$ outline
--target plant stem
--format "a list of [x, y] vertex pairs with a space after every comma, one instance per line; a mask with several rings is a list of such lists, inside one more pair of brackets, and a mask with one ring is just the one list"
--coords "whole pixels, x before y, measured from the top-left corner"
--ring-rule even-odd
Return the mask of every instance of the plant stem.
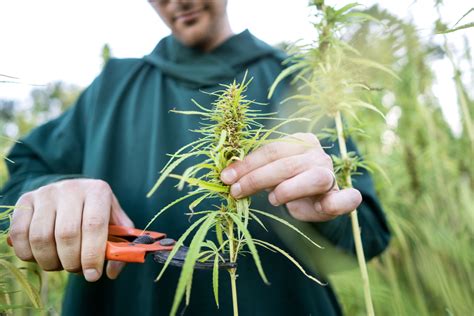
[[238, 316], [238, 304], [237, 297], [236, 278], [237, 278], [236, 269], [234, 268], [230, 269], [229, 270], [229, 271], [231, 279], [232, 300], [233, 304], [233, 314], [234, 316]]
[[[368, 272], [366, 263], [362, 244], [360, 228], [357, 213], [357, 209], [356, 209], [350, 213], [352, 225], [353, 234], [358, 262], [361, 273], [362, 281], [363, 281], [364, 295], [366, 305], [367, 315], [371, 316], [375, 315], [371, 296]], [[341, 115], [341, 114], [338, 110], [335, 116], [335, 120], [339, 146], [341, 154], [341, 158], [344, 160], [348, 158], [347, 148], [346, 146]], [[352, 183], [350, 173], [347, 173], [345, 179], [345, 187], [352, 188]]]
[[[231, 283], [232, 298], [233, 308], [233, 314], [234, 316], [238, 316], [238, 309], [237, 292], [236, 281], [237, 277], [236, 268], [232, 268], [228, 270], [230, 275]], [[228, 234], [229, 238], [229, 250], [230, 262], [235, 263], [237, 258], [238, 250], [237, 248], [236, 250], [236, 245], [234, 239], [234, 235], [233, 222], [230, 222]]]

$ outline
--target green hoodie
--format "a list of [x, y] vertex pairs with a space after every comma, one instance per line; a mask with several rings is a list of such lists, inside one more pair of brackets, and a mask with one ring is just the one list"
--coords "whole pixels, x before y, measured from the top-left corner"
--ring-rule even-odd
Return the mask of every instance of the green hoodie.
[[[204, 105], [211, 104], [213, 97], [200, 91], [216, 91], [219, 84], [241, 79], [247, 69], [254, 80], [247, 92], [248, 98], [267, 103], [268, 88], [282, 69], [283, 54], [245, 31], [230, 38], [209, 54], [184, 46], [171, 36], [162, 39], [152, 53], [140, 59], [112, 59], [97, 78], [82, 94], [74, 106], [57, 118], [35, 129], [10, 151], [9, 158], [16, 162], [8, 165], [10, 177], [1, 194], [4, 204], [14, 204], [21, 194], [61, 179], [84, 177], [104, 180], [109, 183], [124, 210], [139, 228], [143, 227], [159, 209], [183, 194], [174, 188], [176, 181], [167, 180], [149, 200], [145, 197], [168, 159], [167, 154], [196, 139], [197, 134], [188, 131], [198, 126], [198, 117], [169, 113], [174, 108], [182, 110], [193, 109], [192, 98]], [[87, 283], [82, 276], [70, 274], [63, 306], [63, 315], [168, 315], [173, 298], [180, 270], [171, 267], [158, 283], [153, 282], [161, 267], [148, 258], [145, 264], [128, 264], [116, 281], [109, 280], [105, 277], [94, 283]], [[271, 285], [267, 286], [261, 280], [250, 256], [242, 257], [239, 262], [238, 292], [240, 315], [340, 315], [341, 311], [330, 286], [321, 286], [309, 280], [283, 256], [261, 249], [260, 255]], [[384, 216], [375, 195], [370, 177], [364, 171], [356, 181], [356, 187], [362, 192], [364, 201], [359, 210], [365, 251], [368, 258], [375, 256], [387, 246], [389, 235]], [[232, 306], [229, 279], [225, 272], [220, 279], [220, 309], [216, 308], [212, 292], [211, 271], [195, 271], [191, 301], [184, 315], [231, 315]], [[331, 222], [310, 225], [338, 247], [353, 253], [354, 249], [349, 217], [342, 216]], [[178, 205], [160, 217], [150, 228], [177, 239], [190, 224], [185, 214], [187, 208]], [[272, 242], [293, 253], [276, 234], [251, 225], [250, 229], [255, 237]], [[266, 193], [260, 193], [254, 200], [258, 208], [273, 212], [282, 212], [282, 208], [273, 207], [266, 200]], [[284, 92], [280, 88], [270, 104], [261, 108], [274, 111]], [[337, 146], [331, 146], [330, 153], [337, 153]], [[349, 149], [356, 149], [350, 141]]]

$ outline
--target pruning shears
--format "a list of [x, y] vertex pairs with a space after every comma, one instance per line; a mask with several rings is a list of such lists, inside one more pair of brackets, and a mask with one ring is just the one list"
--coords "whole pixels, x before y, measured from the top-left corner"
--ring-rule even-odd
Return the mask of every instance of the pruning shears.
[[[149, 231], [117, 225], [109, 225], [108, 230], [108, 239], [106, 249], [105, 259], [110, 260], [131, 263], [144, 263], [147, 255], [152, 253], [154, 262], [164, 264], [167, 260], [176, 243], [175, 239], [167, 238], [166, 234], [159, 232]], [[182, 267], [186, 258], [188, 247], [182, 245], [174, 255], [169, 264], [173, 266]], [[213, 259], [209, 259], [205, 261], [196, 261], [194, 269], [212, 269], [214, 265]], [[225, 269], [236, 268], [237, 264], [229, 261], [225, 256], [223, 261], [219, 261], [218, 265], [220, 269]], [[12, 245], [10, 237], [6, 240], [11, 247]]]
[[[169, 238], [163, 233], [132, 228], [128, 227], [113, 225], [109, 225], [109, 231], [106, 252], [106, 259], [116, 261], [140, 263], [144, 263], [147, 254], [152, 254], [155, 262], [163, 264], [168, 258], [176, 243], [174, 239]], [[169, 264], [174, 266], [181, 267], [183, 266], [189, 247], [182, 245], [174, 255]], [[212, 269], [214, 264], [213, 258], [205, 261], [196, 261], [194, 269]], [[218, 266], [222, 269], [236, 268], [236, 263], [232, 263], [225, 257], [223, 261], [219, 261]]]

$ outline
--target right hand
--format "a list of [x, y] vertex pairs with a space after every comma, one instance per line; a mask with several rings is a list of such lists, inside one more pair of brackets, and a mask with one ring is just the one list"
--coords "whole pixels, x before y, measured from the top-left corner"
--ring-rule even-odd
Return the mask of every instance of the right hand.
[[[15, 208], [10, 229], [10, 236], [15, 253], [23, 261], [36, 261], [41, 268], [46, 271], [56, 271], [64, 269], [70, 272], [82, 272], [87, 281], [92, 282], [97, 281], [102, 275], [108, 232], [108, 225], [111, 224], [134, 227], [133, 223], [120, 206], [110, 187], [105, 181], [92, 179], [72, 179], [61, 181], [41, 187], [36, 190], [23, 194], [17, 202]], [[121, 262], [108, 261], [106, 271], [107, 276], [112, 279], [116, 278], [125, 264]]]

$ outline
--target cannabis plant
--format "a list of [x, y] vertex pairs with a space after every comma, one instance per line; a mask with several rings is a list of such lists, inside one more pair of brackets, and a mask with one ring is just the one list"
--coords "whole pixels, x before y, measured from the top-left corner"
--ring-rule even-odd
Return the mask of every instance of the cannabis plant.
[[[42, 308], [42, 304], [39, 292], [32, 284], [27, 275], [23, 274], [23, 269], [16, 266], [12, 261], [15, 255], [6, 249], [0, 253], [0, 314], [12, 315], [15, 310], [32, 307], [36, 309]], [[0, 205], [0, 223], [9, 220], [13, 207]], [[19, 303], [14, 300], [12, 296], [17, 291], [22, 292], [27, 297], [28, 301], [26, 302]], [[7, 248], [6, 242], [7, 236], [7, 230], [3, 231], [0, 231], [0, 248]]]
[[[186, 295], [186, 304], [189, 304], [193, 273], [193, 268], [197, 261], [213, 261], [213, 290], [216, 303], [219, 307], [218, 292], [219, 262], [229, 261], [235, 265], [227, 270], [230, 275], [234, 316], [238, 314], [236, 282], [237, 278], [237, 265], [239, 254], [246, 252], [251, 254], [262, 280], [268, 283], [257, 248], [260, 247], [278, 252], [290, 260], [309, 278], [319, 283], [317, 279], [309, 275], [298, 262], [284, 250], [266, 241], [253, 238], [248, 228], [249, 221], [254, 221], [266, 229], [260, 217], [267, 217], [284, 225], [297, 232], [316, 246], [319, 246], [312, 241], [297, 228], [286, 221], [268, 212], [251, 208], [251, 197], [236, 199], [229, 194], [230, 188], [220, 180], [221, 171], [235, 161], [243, 159], [249, 152], [271, 141], [270, 136], [276, 133], [281, 126], [298, 119], [283, 120], [271, 128], [266, 128], [262, 121], [271, 119], [272, 113], [264, 113], [255, 107], [263, 105], [246, 98], [244, 94], [252, 79], [247, 80], [245, 75], [242, 82], [223, 85], [221, 90], [209, 93], [217, 100], [208, 108], [193, 101], [197, 111], [172, 111], [186, 115], [197, 115], [202, 118], [201, 127], [192, 131], [200, 135], [200, 138], [178, 150], [161, 171], [161, 175], [148, 195], [152, 195], [166, 178], [173, 178], [179, 180], [177, 187], [182, 190], [186, 184], [193, 189], [182, 197], [172, 202], [159, 211], [147, 226], [161, 214], [172, 206], [185, 200], [189, 201], [189, 215], [197, 218], [177, 241], [157, 279], [161, 278], [173, 257], [193, 231], [187, 255], [180, 276], [170, 315], [175, 315], [181, 301]], [[173, 170], [187, 159], [192, 159], [195, 164], [185, 170], [182, 175], [172, 174]], [[212, 200], [215, 207], [211, 209], [196, 210], [206, 200]], [[216, 235], [214, 239], [207, 238], [211, 232]]]
[[[474, 101], [468, 92], [473, 90], [473, 81], [466, 80], [472, 69], [472, 57], [468, 39], [462, 50], [445, 51], [453, 45], [451, 34], [447, 34], [448, 46], [443, 41], [443, 35], [435, 35], [428, 40], [412, 22], [406, 22], [379, 8], [375, 7], [365, 11], [385, 23], [385, 32], [376, 22], [366, 21], [353, 28], [350, 41], [366, 58], [392, 66], [401, 80], [392, 80], [382, 72], [369, 72], [373, 82], [384, 82], [385, 87], [389, 84], [389, 90], [371, 94], [373, 104], [387, 112], [387, 119], [391, 124], [385, 124], [373, 114], [369, 113], [363, 117], [370, 138], [357, 138], [357, 143], [367, 158], [374, 161], [390, 175], [391, 185], [379, 185], [377, 190], [389, 220], [393, 236], [390, 248], [369, 266], [370, 281], [376, 312], [381, 315], [469, 315], [474, 308], [473, 270], [474, 256], [471, 250], [473, 241], [474, 167], [472, 160], [472, 141], [469, 132], [472, 128]], [[359, 314], [364, 307], [357, 276], [346, 273], [332, 276], [331, 280], [348, 315]], [[457, 103], [459, 107], [461, 132], [455, 133], [442, 112], [442, 108], [453, 108]], [[436, 97], [438, 90], [434, 83], [440, 78], [443, 87], [451, 82], [459, 94], [447, 102]], [[449, 63], [452, 56], [457, 65], [453, 69], [454, 77], [436, 76], [436, 65], [441, 59]], [[438, 20], [434, 34], [445, 28]], [[382, 183], [379, 174], [374, 173], [375, 183]], [[464, 102], [470, 113], [463, 110]], [[468, 34], [469, 30], [459, 31]]]
[[[345, 127], [342, 116], [346, 115], [358, 120], [357, 112], [361, 109], [368, 109], [383, 115], [377, 108], [362, 98], [360, 91], [370, 91], [371, 87], [366, 82], [361, 70], [365, 68], [375, 68], [391, 74], [393, 73], [381, 65], [361, 57], [357, 50], [342, 39], [342, 31], [345, 25], [355, 22], [372, 18], [364, 13], [352, 11], [358, 4], [349, 4], [339, 9], [326, 5], [323, 0], [315, 0], [312, 4], [317, 11], [315, 17], [317, 21], [313, 23], [318, 36], [317, 40], [307, 45], [294, 45], [290, 50], [290, 56], [285, 62], [288, 66], [277, 78], [270, 90], [269, 97], [271, 97], [276, 86], [285, 78], [292, 76], [292, 82], [298, 85], [298, 93], [287, 98], [282, 102], [295, 101], [300, 105], [293, 115], [306, 117], [310, 118], [309, 130], [313, 131], [316, 127], [321, 128], [320, 138], [329, 138], [337, 142], [340, 150], [340, 157], [332, 155], [335, 172], [338, 177], [338, 185], [342, 188], [352, 188], [352, 177], [360, 168], [371, 169], [370, 164], [361, 160], [356, 152], [348, 152], [346, 144], [346, 140], [349, 134], [364, 133], [361, 129]], [[360, 231], [356, 209], [350, 213], [356, 251], [363, 282], [366, 306], [368, 315], [374, 315], [367, 268], [361, 240]], [[327, 124], [328, 117], [332, 123]]]

